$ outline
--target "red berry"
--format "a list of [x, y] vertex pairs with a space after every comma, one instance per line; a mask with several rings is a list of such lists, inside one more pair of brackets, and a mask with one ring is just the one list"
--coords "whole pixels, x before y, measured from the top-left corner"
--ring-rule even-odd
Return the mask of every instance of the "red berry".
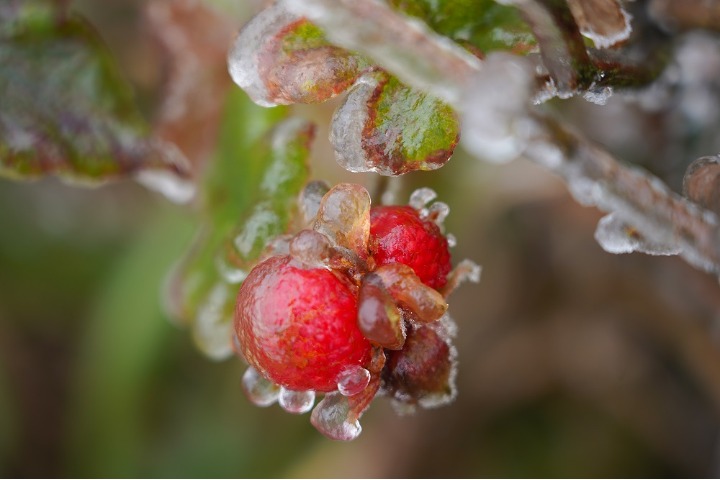
[[447, 240], [436, 224], [431, 221], [420, 218], [418, 211], [409, 206], [380, 206], [372, 208], [371, 212], [370, 241], [370, 250], [378, 266], [394, 263], [402, 263], [412, 268], [421, 281], [432, 288], [439, 289], [446, 285], [448, 273], [451, 269], [450, 254]]
[[244, 356], [250, 364], [268, 379], [288, 389], [299, 391], [312, 390], [326, 392], [336, 390], [338, 375], [348, 366], [365, 365], [370, 359], [371, 346], [357, 327], [357, 296], [348, 283], [327, 269], [307, 268], [289, 256], [274, 256], [257, 265], [249, 274], [239, 291], [236, 307], [234, 327]]

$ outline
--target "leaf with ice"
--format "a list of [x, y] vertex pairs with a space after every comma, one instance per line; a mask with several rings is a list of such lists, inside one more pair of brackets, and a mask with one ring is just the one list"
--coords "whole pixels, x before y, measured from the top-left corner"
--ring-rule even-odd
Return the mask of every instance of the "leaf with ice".
[[262, 106], [301, 103], [319, 103], [337, 95], [351, 86], [357, 78], [369, 65], [362, 57], [329, 43], [322, 30], [304, 18], [288, 12], [284, 1], [278, 1], [255, 16], [239, 33], [229, 54], [229, 71], [234, 81], [258, 104]]
[[175, 146], [151, 137], [147, 126], [135, 105], [129, 86], [125, 83], [101, 40], [82, 18], [71, 16], [62, 19], [47, 3], [15, 2], [15, 8], [7, 9], [0, 33], [0, 89], [3, 98], [0, 112], [0, 176], [27, 179], [53, 174], [73, 182], [94, 184], [111, 179], [134, 176], [144, 183], [176, 194], [177, 200], [188, 200], [193, 191], [186, 159]]
[[[270, 238], [286, 232], [297, 216], [297, 198], [309, 175], [307, 164], [310, 144], [314, 135], [314, 125], [304, 120], [295, 118], [280, 122], [274, 129], [258, 140], [258, 130], [274, 123], [284, 114], [283, 110], [257, 108], [239, 93], [230, 95], [221, 133], [220, 150], [206, 176], [202, 208], [205, 224], [189, 252], [175, 268], [169, 279], [167, 303], [172, 316], [183, 324], [192, 326], [195, 340], [201, 350], [212, 358], [221, 359], [230, 355], [229, 342], [237, 286], [258, 258]], [[253, 125], [238, 125], [252, 118]], [[244, 162], [239, 161], [239, 154], [243, 154]]]
[[501, 4], [493, 0], [458, 0], [450, 2], [441, 2], [429, 0], [391, 0], [390, 5], [406, 14], [423, 20], [435, 31], [458, 42], [473, 52], [479, 51], [483, 53], [499, 50], [506, 50], [518, 54], [528, 53], [536, 48], [536, 41], [526, 22], [524, 22], [515, 8]]
[[362, 77], [349, 93], [345, 102], [333, 115], [330, 140], [334, 147], [338, 163], [349, 171], [358, 172], [372, 171], [385, 175], [399, 175], [418, 170], [434, 170], [445, 164], [451, 157], [460, 135], [459, 121], [451, 107], [432, 96], [406, 86], [396, 78], [383, 72], [372, 72]]

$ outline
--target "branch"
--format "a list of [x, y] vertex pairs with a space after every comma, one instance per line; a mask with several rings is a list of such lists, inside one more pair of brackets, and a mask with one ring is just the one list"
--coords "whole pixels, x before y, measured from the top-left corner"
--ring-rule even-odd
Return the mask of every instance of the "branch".
[[326, 30], [330, 39], [343, 47], [366, 54], [409, 85], [428, 91], [450, 103], [464, 115], [465, 146], [475, 155], [489, 159], [505, 156], [507, 160], [521, 154], [562, 176], [581, 203], [615, 213], [649, 240], [660, 245], [675, 244], [680, 247], [682, 257], [697, 268], [720, 274], [720, 231], [716, 216], [672, 192], [657, 178], [639, 169], [623, 166], [607, 152], [594, 145], [580, 134], [531, 107], [530, 100], [534, 91], [534, 72], [525, 59], [503, 55], [490, 56], [482, 68], [476, 60], [444, 37], [437, 35], [422, 24], [397, 13], [378, 0], [305, 0], [301, 2], [286, 2], [295, 13], [306, 16]]

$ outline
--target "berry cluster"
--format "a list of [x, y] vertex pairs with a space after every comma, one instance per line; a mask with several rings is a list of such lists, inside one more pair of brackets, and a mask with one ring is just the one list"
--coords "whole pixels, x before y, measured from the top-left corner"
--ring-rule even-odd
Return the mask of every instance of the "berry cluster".
[[442, 223], [449, 209], [439, 201], [426, 208], [436, 195], [430, 189], [420, 189], [413, 194], [409, 206], [382, 206], [371, 208], [369, 193], [360, 185], [341, 184], [326, 192], [313, 183], [302, 194], [302, 207], [308, 227], [293, 236], [283, 236], [272, 242], [260, 263], [249, 274], [238, 293], [234, 323], [236, 351], [251, 365], [244, 377], [244, 387], [250, 399], [258, 405], [269, 405], [277, 399], [282, 407], [293, 413], [304, 413], [313, 407], [316, 392], [326, 393], [311, 415], [313, 426], [332, 439], [351, 440], [361, 432], [358, 420], [376, 394], [391, 395], [399, 404], [412, 408], [417, 404], [427, 407], [443, 404], [453, 398], [455, 353], [451, 343], [453, 325], [447, 314], [446, 296], [465, 278], [476, 279], [480, 269], [467, 261], [451, 272], [449, 247], [455, 241], [442, 233]]

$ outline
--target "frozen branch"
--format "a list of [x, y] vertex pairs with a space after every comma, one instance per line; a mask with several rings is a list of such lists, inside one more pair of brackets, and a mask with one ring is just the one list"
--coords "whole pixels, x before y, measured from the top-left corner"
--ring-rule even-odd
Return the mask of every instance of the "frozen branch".
[[477, 156], [491, 160], [508, 159], [521, 155], [548, 168], [565, 179], [571, 191], [580, 202], [613, 213], [639, 231], [648, 241], [661, 245], [676, 245], [685, 259], [694, 266], [713, 273], [720, 273], [720, 230], [716, 216], [674, 193], [657, 178], [637, 168], [626, 166], [567, 126], [531, 107], [531, 99], [535, 92], [534, 71], [524, 58], [503, 55], [491, 56], [481, 68], [477, 60], [445, 38], [436, 34], [420, 23], [397, 13], [378, 0], [305, 0], [287, 3], [296, 13], [306, 16], [326, 30], [330, 39], [345, 48], [362, 52], [410, 85], [430, 92], [450, 103], [464, 115], [465, 146]]

